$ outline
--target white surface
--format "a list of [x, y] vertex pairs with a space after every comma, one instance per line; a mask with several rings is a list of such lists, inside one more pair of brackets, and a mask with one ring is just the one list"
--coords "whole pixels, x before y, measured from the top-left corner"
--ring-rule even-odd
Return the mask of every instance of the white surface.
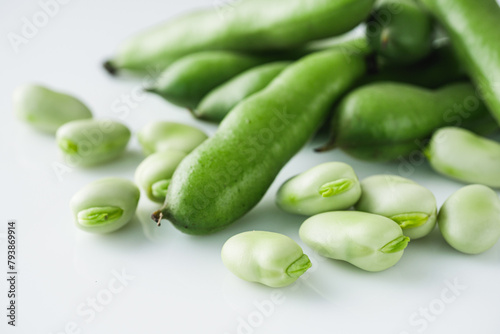
[[[445, 244], [437, 229], [428, 238], [412, 242], [399, 263], [392, 269], [379, 273], [364, 272], [349, 265], [320, 258], [304, 247], [314, 263], [312, 269], [292, 287], [277, 290], [239, 280], [223, 267], [219, 254], [223, 241], [238, 232], [255, 229], [281, 232], [300, 242], [297, 232], [303, 218], [282, 213], [274, 205], [273, 198], [278, 186], [287, 178], [322, 162], [336, 160], [352, 164], [360, 178], [379, 173], [394, 173], [409, 177], [432, 190], [440, 204], [462, 185], [433, 173], [425, 163], [418, 164], [408, 175], [403, 164], [375, 164], [356, 161], [339, 152], [316, 154], [311, 150], [322, 141], [309, 144], [282, 171], [262, 202], [249, 214], [226, 230], [211, 236], [195, 237], [182, 234], [167, 224], [158, 229], [151, 224], [141, 225], [138, 219], [122, 230], [109, 236], [90, 235], [75, 229], [68, 206], [69, 199], [80, 187], [97, 178], [114, 175], [132, 179], [135, 167], [143, 159], [134, 138], [124, 159], [98, 168], [85, 170], [73, 169], [58, 177], [52, 167], [60, 160], [53, 138], [33, 131], [13, 117], [10, 99], [14, 87], [26, 82], [39, 82], [74, 94], [84, 100], [98, 117], [117, 117], [111, 106], [124, 94], [128, 94], [141, 85], [139, 81], [110, 78], [99, 65], [124, 38], [141, 29], [190, 8], [214, 5], [212, 0], [184, 1], [72, 1], [61, 7], [58, 13], [15, 55], [5, 36], [10, 31], [19, 33], [23, 17], [32, 17], [40, 8], [37, 1], [0, 1], [1, 49], [0, 113], [1, 135], [1, 187], [0, 234], [5, 232], [7, 219], [17, 219], [19, 228], [19, 299], [18, 326], [14, 329], [6, 325], [5, 311], [1, 311], [1, 333], [261, 333], [474, 333], [494, 334], [500, 332], [500, 266], [500, 243], [482, 255], [468, 256], [455, 251]], [[215, 127], [196, 122], [185, 111], [167, 104], [156, 96], [146, 95], [121, 119], [135, 131], [151, 120], [174, 120], [197, 125], [213, 134]], [[113, 283], [113, 270], [123, 270], [135, 277], [91, 319], [87, 307], [77, 311], [89, 298], [106, 298], [108, 284]], [[453, 299], [453, 293], [443, 296], [448, 284], [456, 280], [466, 287]], [[5, 274], [6, 243], [4, 238], [0, 242], [1, 278]], [[0, 284], [0, 309], [5, 310], [7, 289], [4, 278]], [[429, 306], [432, 310], [428, 320], [417, 314]], [[280, 303], [269, 305], [276, 292], [282, 293]], [[255, 304], [264, 303], [269, 308], [263, 313]], [[147, 216], [153, 208], [141, 207], [141, 213]], [[242, 321], [255, 325], [243, 328]]]

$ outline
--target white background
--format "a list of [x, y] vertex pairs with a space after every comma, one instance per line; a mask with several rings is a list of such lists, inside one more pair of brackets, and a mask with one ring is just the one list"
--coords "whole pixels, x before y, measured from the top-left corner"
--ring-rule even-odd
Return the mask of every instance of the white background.
[[[304, 251], [311, 256], [314, 267], [293, 286], [281, 290], [241, 281], [225, 269], [220, 259], [220, 249], [225, 240], [236, 233], [253, 229], [275, 231], [286, 234], [301, 244], [297, 232], [303, 218], [278, 211], [273, 202], [278, 185], [291, 176], [325, 161], [343, 161], [352, 165], [360, 178], [379, 173], [393, 173], [409, 177], [432, 190], [439, 204], [462, 185], [435, 174], [426, 164], [419, 161], [409, 169], [401, 163], [379, 164], [356, 161], [337, 151], [319, 155], [311, 151], [325, 139], [317, 139], [308, 145], [286, 165], [265, 197], [253, 211], [229, 228], [214, 235], [199, 237], [184, 235], [167, 224], [158, 229], [146, 219], [155, 206], [142, 200], [138, 218], [117, 233], [104, 236], [87, 234], [74, 228], [68, 205], [69, 199], [80, 188], [91, 181], [106, 176], [117, 176], [132, 179], [135, 168], [143, 157], [134, 137], [124, 158], [94, 169], [72, 169], [58, 176], [53, 167], [60, 159], [53, 137], [35, 132], [14, 118], [11, 105], [11, 96], [15, 87], [26, 82], [36, 82], [74, 94], [87, 103], [97, 117], [117, 117], [111, 106], [140, 86], [141, 80], [109, 77], [101, 68], [101, 62], [112, 54], [119, 42], [139, 30], [192, 8], [215, 5], [211, 0], [159, 1], [91, 1], [73, 0], [59, 8], [59, 12], [32, 38], [15, 53], [7, 39], [7, 32], [20, 33], [24, 17], [31, 19], [41, 8], [37, 1], [16, 1], [0, 0], [0, 78], [1, 170], [0, 233], [5, 233], [8, 218], [18, 220], [19, 242], [18, 328], [6, 326], [6, 287], [3, 273], [0, 285], [0, 333], [19, 333], [312, 333], [472, 333], [478, 331], [487, 334], [500, 333], [500, 243], [486, 253], [476, 256], [468, 256], [455, 251], [444, 242], [437, 229], [427, 238], [411, 242], [400, 262], [394, 268], [378, 273], [367, 273], [348, 264], [320, 258], [305, 246]], [[145, 94], [122, 120], [135, 132], [151, 120], [173, 120], [195, 125], [212, 134], [216, 127], [194, 121], [186, 111], [168, 104], [156, 96]], [[123, 271], [133, 277], [120, 292], [111, 295], [107, 285], [115, 283], [114, 273]], [[96, 297], [107, 303], [92, 318], [85, 303]], [[6, 273], [6, 245], [4, 234], [0, 244], [0, 269]], [[463, 287], [454, 293], [445, 289], [454, 282]], [[430, 308], [428, 320], [419, 313]]]

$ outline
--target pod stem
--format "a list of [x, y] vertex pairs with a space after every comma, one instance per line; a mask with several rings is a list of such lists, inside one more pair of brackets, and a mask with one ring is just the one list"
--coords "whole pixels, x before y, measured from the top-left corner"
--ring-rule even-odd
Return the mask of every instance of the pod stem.
[[326, 143], [322, 146], [314, 149], [315, 152], [320, 153], [326, 152], [332, 150], [336, 148], [336, 145], [335, 138], [332, 138]]
[[161, 225], [161, 221], [163, 218], [163, 213], [161, 209], [156, 211], [151, 215], [151, 219], [156, 222], [158, 227], [162, 226]]
[[103, 67], [110, 75], [115, 76], [118, 72], [118, 68], [112, 64], [114, 63], [110, 60], [103, 62]]
[[391, 241], [378, 250], [381, 252], [387, 254], [394, 253], [404, 250], [407, 246], [410, 240], [410, 238], [406, 236], [401, 236]]
[[389, 45], [390, 35], [391, 33], [390, 29], [386, 28], [383, 28], [380, 36], [381, 38], [380, 43], [381, 41], [381, 46], [383, 49], [387, 48], [388, 43]]
[[295, 278], [300, 276], [306, 272], [312, 265], [310, 261], [310, 260], [306, 254], [302, 254], [302, 256], [291, 264], [286, 270], [286, 274], [291, 277]]

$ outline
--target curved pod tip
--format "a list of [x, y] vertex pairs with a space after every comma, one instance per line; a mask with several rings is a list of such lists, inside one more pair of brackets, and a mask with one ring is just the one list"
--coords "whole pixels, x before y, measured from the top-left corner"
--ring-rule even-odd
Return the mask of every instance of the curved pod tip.
[[108, 60], [104, 62], [102, 66], [107, 72], [109, 74], [113, 76], [116, 76], [118, 72], [118, 68], [115, 66], [111, 60]]

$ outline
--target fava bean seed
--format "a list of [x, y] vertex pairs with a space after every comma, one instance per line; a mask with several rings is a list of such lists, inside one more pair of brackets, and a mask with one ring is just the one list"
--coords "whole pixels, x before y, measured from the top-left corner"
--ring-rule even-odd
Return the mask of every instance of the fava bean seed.
[[48, 133], [55, 134], [57, 129], [62, 125], [68, 122], [81, 119], [87, 119], [92, 118], [92, 114], [88, 108], [79, 100], [69, 95], [51, 90], [43, 86], [32, 84], [27, 84], [19, 87], [14, 91], [13, 102], [14, 111], [18, 117], [26, 122], [35, 128]]
[[500, 200], [497, 194], [491, 189], [482, 185], [469, 185], [458, 190], [447, 199], [440, 210], [438, 218], [438, 224], [441, 232], [444, 238], [450, 246], [461, 252], [471, 254], [476, 254], [481, 253], [491, 248], [500, 238]]
[[355, 209], [361, 211], [381, 215], [389, 218], [396, 222], [403, 230], [403, 234], [413, 239], [422, 238], [431, 232], [435, 226], [437, 213], [437, 205], [436, 200], [432, 192], [409, 179], [393, 175], [375, 175], [364, 179], [361, 183], [361, 196], [358, 203], [355, 205]]
[[101, 164], [117, 158], [124, 152], [131, 135], [129, 129], [124, 125], [118, 122], [109, 120], [80, 120], [67, 123], [58, 129], [56, 135], [57, 143], [62, 152], [65, 159], [69, 164], [77, 166], [89, 166]]
[[163, 151], [155, 153], [147, 157], [137, 168], [135, 174], [136, 183], [145, 191], [149, 199], [159, 203], [163, 203], [165, 199], [166, 194], [172, 175], [179, 164], [186, 155], [184, 152], [171, 150], [169, 151]]
[[484, 138], [464, 129], [452, 127], [444, 127], [435, 132], [425, 152], [431, 166], [434, 170], [444, 175], [461, 181], [467, 183], [476, 183], [486, 185], [492, 187], [500, 187], [500, 143]]
[[299, 235], [303, 242], [321, 255], [329, 258], [346, 261], [362, 269], [369, 271], [379, 271], [387, 269], [395, 265], [401, 257], [410, 239], [402, 234], [402, 230], [397, 223], [383, 216], [361, 212], [349, 211], [338, 211], [322, 213], [309, 218], [300, 227]]
[[168, 151], [172, 150], [185, 152], [186, 154], [190, 152], [208, 138], [206, 134], [197, 128], [184, 124], [162, 121], [160, 122], [152, 122], [142, 128], [137, 134], [138, 139], [145, 155], [149, 155], [155, 152]]
[[312, 215], [327, 211], [342, 210], [348, 209], [356, 203], [360, 197], [361, 193], [360, 185], [357, 177], [352, 167], [344, 163], [338, 162], [330, 162], [321, 164], [306, 171], [290, 179], [283, 184], [278, 191], [276, 198], [276, 202], [279, 207], [285, 211], [296, 214], [308, 215]]
[[93, 182], [87, 185], [75, 194], [71, 200], [70, 205], [76, 224], [78, 228], [87, 232], [98, 233], [108, 233], [119, 229], [125, 225], [131, 220], [135, 213], [140, 196], [140, 192], [136, 185], [129, 180], [117, 178], [105, 178]]
[[294, 282], [311, 267], [311, 263], [307, 255], [303, 254], [301, 247], [294, 241], [290, 238], [284, 235], [277, 233], [262, 231], [251, 231], [238, 234], [227, 240], [222, 249], [221, 255], [224, 265], [234, 274], [244, 280], [252, 282], [258, 282], [271, 287], [281, 287], [286, 286]]

